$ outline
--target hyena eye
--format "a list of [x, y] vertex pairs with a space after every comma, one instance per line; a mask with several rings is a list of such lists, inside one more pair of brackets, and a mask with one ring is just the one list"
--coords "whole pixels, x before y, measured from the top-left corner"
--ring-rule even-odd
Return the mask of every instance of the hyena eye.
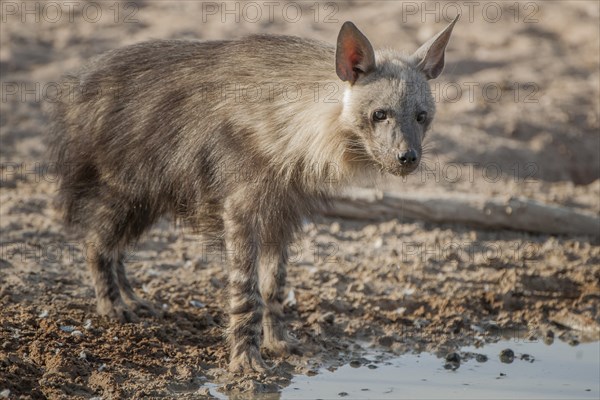
[[374, 121], [379, 122], [383, 121], [387, 119], [387, 113], [383, 110], [377, 110], [373, 113], [372, 117]]
[[426, 122], [427, 116], [427, 112], [423, 111], [421, 112], [419, 112], [416, 117], [416, 121], [420, 124], [422, 124]]

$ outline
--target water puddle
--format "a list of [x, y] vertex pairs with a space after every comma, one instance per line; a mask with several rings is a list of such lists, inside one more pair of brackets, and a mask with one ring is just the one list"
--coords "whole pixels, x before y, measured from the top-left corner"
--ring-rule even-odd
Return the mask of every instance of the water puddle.
[[[478, 348], [466, 347], [444, 359], [428, 353], [409, 354], [377, 362], [386, 353], [374, 352], [365, 357], [372, 363], [352, 363], [331, 371], [324, 369], [316, 376], [295, 376], [288, 387], [284, 388], [281, 393], [265, 395], [265, 399], [393, 399], [411, 398], [444, 399], [448, 398], [477, 399], [483, 398], [522, 399], [531, 398], [560, 399], [585, 398], [599, 399], [600, 393], [600, 342], [587, 343], [574, 346], [558, 341], [551, 345], [546, 345], [542, 341], [530, 342], [519, 340], [504, 340]], [[228, 398], [212, 389], [211, 394], [224, 399]]]

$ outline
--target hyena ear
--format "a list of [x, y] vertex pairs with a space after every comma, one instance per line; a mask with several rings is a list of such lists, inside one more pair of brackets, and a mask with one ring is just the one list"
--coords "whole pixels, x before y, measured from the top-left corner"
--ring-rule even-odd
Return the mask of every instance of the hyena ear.
[[460, 13], [447, 27], [420, 47], [411, 57], [417, 69], [424, 73], [427, 79], [435, 79], [440, 75], [444, 67], [445, 59], [445, 50], [450, 38], [454, 26], [460, 17]]
[[339, 78], [343, 81], [348, 81], [353, 85], [361, 74], [367, 74], [375, 68], [375, 57], [373, 48], [371, 44], [368, 40], [358, 29], [353, 23], [348, 21], [343, 24], [341, 28], [337, 39], [336, 58], [336, 72]]

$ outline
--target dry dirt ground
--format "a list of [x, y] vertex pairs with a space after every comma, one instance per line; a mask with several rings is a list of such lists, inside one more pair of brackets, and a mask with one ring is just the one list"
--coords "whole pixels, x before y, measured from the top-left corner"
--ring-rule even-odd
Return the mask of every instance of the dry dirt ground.
[[288, 325], [305, 344], [304, 354], [281, 359], [266, 358], [276, 367], [272, 377], [226, 375], [227, 353], [222, 333], [226, 323], [226, 272], [218, 249], [202, 246], [202, 238], [165, 220], [131, 249], [128, 266], [133, 282], [143, 296], [165, 310], [165, 317], [122, 326], [95, 315], [93, 293], [85, 267], [86, 243], [64, 230], [52, 203], [57, 184], [45, 160], [46, 117], [43, 111], [61, 74], [82, 64], [89, 57], [115, 47], [152, 38], [229, 38], [253, 32], [284, 33], [334, 41], [342, 21], [353, 20], [375, 45], [413, 50], [454, 16], [458, 5], [463, 14], [450, 44], [444, 78], [433, 82], [438, 98], [438, 116], [428, 140], [428, 155], [423, 168], [407, 179], [388, 178], [379, 184], [383, 189], [447, 193], [453, 191], [493, 195], [519, 195], [600, 214], [599, 2], [482, 2], [473, 10], [464, 2], [429, 2], [427, 14], [420, 2], [286, 3], [274, 2], [272, 18], [265, 3], [255, 3], [262, 15], [238, 3], [239, 23], [235, 21], [236, 2], [227, 3], [232, 15], [196, 2], [141, 1], [132, 3], [76, 3], [71, 14], [67, 3], [56, 2], [63, 14], [32, 1], [26, 5], [35, 11], [23, 14], [24, 3], [3, 1], [0, 46], [1, 109], [0, 276], [0, 393], [11, 398], [54, 398], [207, 397], [205, 381], [217, 382], [226, 393], [275, 392], [288, 383], [291, 373], [313, 373], [320, 367], [344, 364], [370, 345], [386, 348], [389, 352], [432, 351], [442, 356], [464, 344], [483, 343], [501, 329], [518, 331], [548, 341], [554, 338], [574, 343], [599, 339], [600, 249], [597, 237], [559, 237], [504, 230], [484, 230], [452, 224], [438, 225], [412, 220], [352, 221], [321, 219], [306, 223], [303, 236], [295, 243], [289, 272]]

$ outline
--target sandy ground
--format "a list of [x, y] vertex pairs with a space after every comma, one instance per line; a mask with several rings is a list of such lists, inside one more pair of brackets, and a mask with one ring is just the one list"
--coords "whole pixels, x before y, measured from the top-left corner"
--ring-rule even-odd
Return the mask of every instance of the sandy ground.
[[457, 4], [464, 12], [450, 45], [444, 77], [433, 83], [438, 99], [438, 115], [430, 136], [425, 166], [408, 179], [390, 178], [381, 184], [382, 189], [439, 192], [460, 191], [491, 195], [519, 195], [600, 214], [600, 121], [599, 2], [481, 3], [475, 10], [460, 2], [430, 3], [428, 15], [418, 2], [304, 4], [298, 20], [297, 3], [275, 3], [271, 20], [268, 6], [255, 2], [262, 16], [240, 3], [237, 23], [234, 2], [227, 4], [233, 15], [197, 2], [148, 1], [126, 4], [78, 2], [71, 14], [67, 5], [59, 2], [61, 17], [42, 3], [27, 3], [34, 13], [22, 14], [24, 2], [2, 2], [0, 53], [1, 102], [0, 263], [0, 394], [13, 398], [101, 398], [158, 397], [202, 398], [210, 395], [203, 383], [216, 381], [224, 392], [252, 397], [255, 392], [278, 392], [294, 373], [312, 374], [320, 367], [346, 363], [371, 344], [399, 354], [408, 351], [431, 351], [442, 356], [464, 344], [483, 343], [502, 328], [548, 341], [555, 338], [573, 343], [599, 339], [600, 251], [598, 240], [591, 237], [557, 237], [502, 230], [480, 230], [465, 226], [405, 220], [368, 222], [321, 219], [305, 224], [303, 236], [296, 242], [289, 271], [288, 322], [292, 331], [305, 343], [304, 354], [267, 360], [276, 367], [272, 376], [233, 377], [224, 372], [228, 360], [222, 332], [226, 324], [226, 272], [218, 249], [203, 247], [202, 238], [166, 221], [153, 228], [129, 253], [129, 274], [142, 295], [165, 310], [165, 318], [120, 326], [94, 314], [93, 292], [85, 266], [86, 244], [64, 230], [52, 203], [57, 184], [45, 160], [46, 117], [42, 110], [53, 97], [59, 76], [104, 50], [152, 38], [227, 38], [255, 32], [295, 34], [334, 42], [341, 22], [352, 19], [375, 45], [413, 50], [454, 16]]

